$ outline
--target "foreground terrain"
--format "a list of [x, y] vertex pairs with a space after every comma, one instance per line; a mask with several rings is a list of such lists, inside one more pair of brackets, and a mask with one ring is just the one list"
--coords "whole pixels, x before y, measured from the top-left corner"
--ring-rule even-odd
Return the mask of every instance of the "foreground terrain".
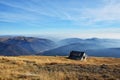
[[36, 80], [120, 80], [120, 75], [119, 77], [120, 71], [120, 58], [111, 58], [93, 57], [89, 57], [86, 61], [72, 60], [71, 60], [66, 57], [52, 56], [53, 57], [43, 56], [24, 56], [14, 57], [0, 56], [0, 80]]

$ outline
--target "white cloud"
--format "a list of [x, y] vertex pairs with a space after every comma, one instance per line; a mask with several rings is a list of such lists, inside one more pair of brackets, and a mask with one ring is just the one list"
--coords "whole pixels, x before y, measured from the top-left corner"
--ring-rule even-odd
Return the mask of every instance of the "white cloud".
[[[107, 4], [103, 7], [94, 9], [87, 9], [83, 12], [85, 12], [85, 16], [86, 16], [91, 19], [96, 22], [97, 21], [110, 21], [113, 20], [111, 21], [118, 20], [120, 21], [120, 14], [119, 16], [120, 12], [120, 9], [119, 11], [120, 7], [120, 3], [111, 3], [111, 2]], [[84, 16], [84, 13], [83, 14]], [[86, 14], [87, 14], [88, 15], [86, 15]]]
[[[42, 2], [38, 2], [41, 0], [30, 0], [22, 3], [22, 4], [19, 2], [13, 2], [15, 3], [8, 1], [10, 2], [2, 0], [0, 2], [0, 3], [16, 8], [18, 8], [18, 10], [23, 9], [21, 10], [25, 10], [28, 15], [26, 13], [25, 17], [24, 14], [17, 14], [13, 14], [15, 13], [11, 14], [9, 12], [9, 16], [12, 20], [12, 18], [15, 19], [16, 18], [21, 20], [26, 19], [28, 19], [32, 21], [32, 20], [36, 19], [35, 21], [39, 20], [41, 18], [40, 15], [42, 16], [43, 15], [50, 17], [55, 17], [56, 19], [65, 20], [69, 20], [73, 22], [73, 23], [89, 25], [93, 25], [97, 23], [98, 22], [105, 22], [111, 24], [115, 23], [116, 22], [120, 22], [120, 1], [118, 0], [102, 0], [103, 2], [103, 4], [101, 4], [101, 7], [92, 7], [88, 8], [74, 5], [73, 6], [69, 5], [69, 7], [66, 7], [64, 4], [63, 6], [54, 4], [54, 2], [45, 0]], [[2, 17], [5, 19], [7, 19], [7, 17], [4, 16]], [[24, 16], [24, 18], [20, 17], [23, 16]], [[7, 16], [7, 14], [3, 14], [5, 15]], [[17, 16], [14, 18], [15, 15]], [[21, 0], [23, 1], [25, 0]], [[11, 16], [12, 16], [11, 18], [10, 15]]]
[[79, 23], [82, 23], [86, 25], [86, 24], [91, 25], [92, 24], [96, 24], [96, 22], [105, 22], [110, 24], [111, 23], [120, 22], [120, 1], [116, 0], [104, 0], [104, 5], [100, 6], [102, 7], [90, 8], [83, 8], [82, 10], [76, 9], [76, 10], [79, 14], [75, 16], [73, 15], [71, 15], [71, 20], [75, 21]]

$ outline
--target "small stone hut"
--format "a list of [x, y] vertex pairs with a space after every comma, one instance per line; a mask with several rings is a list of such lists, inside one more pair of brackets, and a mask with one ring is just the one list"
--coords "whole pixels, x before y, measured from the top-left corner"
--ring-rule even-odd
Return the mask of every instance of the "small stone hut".
[[86, 60], [87, 56], [85, 52], [75, 51], [71, 51], [69, 57], [71, 59], [82, 60]]

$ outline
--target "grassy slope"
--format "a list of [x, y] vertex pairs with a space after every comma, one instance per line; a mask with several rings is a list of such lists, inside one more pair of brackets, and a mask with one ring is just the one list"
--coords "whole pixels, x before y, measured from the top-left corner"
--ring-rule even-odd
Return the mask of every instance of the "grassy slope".
[[10, 57], [0, 56], [0, 80], [7, 80], [5, 79], [16, 80], [20, 79], [23, 80], [30, 80], [34, 79], [41, 80], [106, 80], [110, 79], [111, 80], [115, 80], [120, 79], [120, 76], [118, 75], [120, 72], [120, 58], [114, 58], [90, 57], [86, 61], [72, 60], [66, 58], [68, 57], [57, 57], [39, 56], [28, 56]]

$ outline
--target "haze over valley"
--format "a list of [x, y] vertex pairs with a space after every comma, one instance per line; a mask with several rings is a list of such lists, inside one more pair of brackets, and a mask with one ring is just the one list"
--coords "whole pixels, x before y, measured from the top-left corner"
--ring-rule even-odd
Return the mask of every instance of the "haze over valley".
[[59, 41], [42, 38], [30, 37], [19, 36], [11, 37], [5, 37], [5, 36], [0, 38], [0, 55], [5, 56], [13, 56], [30, 55], [41, 55], [54, 56], [58, 55], [56, 56], [68, 56], [71, 50], [72, 51], [74, 50], [79, 51], [83, 51], [87, 53], [89, 57], [90, 56], [94, 56], [107, 57], [120, 57], [120, 53], [119, 55], [120, 49], [120, 40], [118, 39], [106, 39], [92, 38], [86, 39], [74, 38], [70, 38], [59, 40]]

